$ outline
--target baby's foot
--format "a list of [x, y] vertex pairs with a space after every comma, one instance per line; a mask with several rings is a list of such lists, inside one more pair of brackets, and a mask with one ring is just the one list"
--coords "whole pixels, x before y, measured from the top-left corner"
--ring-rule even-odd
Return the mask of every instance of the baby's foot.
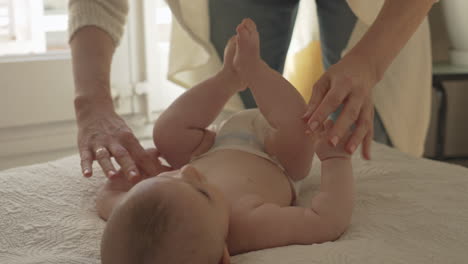
[[236, 42], [237, 36], [233, 36], [228, 41], [225, 48], [224, 53], [223, 73], [227, 75], [229, 79], [238, 84], [239, 87], [238, 90], [239, 91], [245, 90], [247, 88], [246, 84], [242, 81], [239, 75], [239, 74], [235, 68], [233, 62], [236, 51], [237, 41]]
[[259, 35], [255, 23], [251, 19], [247, 18], [242, 21], [236, 28], [237, 33], [236, 38], [236, 52], [233, 59], [235, 69], [239, 74], [242, 79], [246, 82], [250, 82], [250, 76], [254, 76], [254, 73], [261, 64], [260, 52], [259, 47]]

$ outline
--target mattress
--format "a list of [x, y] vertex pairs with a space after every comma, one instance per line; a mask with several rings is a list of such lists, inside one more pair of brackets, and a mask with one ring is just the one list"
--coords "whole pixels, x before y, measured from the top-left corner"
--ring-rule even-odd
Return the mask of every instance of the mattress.
[[[232, 257], [232, 264], [252, 264], [373, 263], [468, 263], [468, 168], [424, 159], [413, 158], [388, 147], [374, 143], [373, 148], [373, 158], [371, 162], [362, 160], [358, 154], [353, 157], [356, 186], [356, 204], [350, 228], [336, 241], [311, 245], [295, 245], [252, 252]], [[11, 169], [0, 172], [0, 264], [31, 263], [100, 263], [99, 249], [100, 239], [105, 223], [97, 215], [94, 203], [98, 187], [103, 183], [104, 177], [97, 165], [95, 175], [88, 180], [80, 175], [79, 156], [73, 155], [56, 161]], [[305, 205], [317, 191], [319, 184], [320, 161], [315, 161], [313, 169], [303, 185], [298, 202]]]

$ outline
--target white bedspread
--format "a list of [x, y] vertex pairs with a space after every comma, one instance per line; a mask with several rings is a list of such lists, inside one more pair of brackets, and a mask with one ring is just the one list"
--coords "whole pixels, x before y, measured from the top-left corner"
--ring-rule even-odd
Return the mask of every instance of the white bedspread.
[[[259, 264], [368, 263], [468, 263], [468, 168], [420, 159], [415, 159], [383, 146], [374, 143], [373, 162], [365, 162], [355, 155], [354, 162], [356, 181], [357, 199], [351, 227], [338, 241], [306, 246], [291, 246], [254, 252], [234, 257], [233, 264]], [[104, 222], [97, 217], [94, 202], [96, 190], [104, 178], [101, 172], [89, 179], [83, 178], [80, 173], [78, 156], [72, 156], [57, 161], [7, 170], [0, 173], [0, 264], [33, 263], [99, 263], [99, 245]], [[317, 189], [319, 180], [319, 162], [317, 162], [300, 195], [299, 203], [306, 204]]]

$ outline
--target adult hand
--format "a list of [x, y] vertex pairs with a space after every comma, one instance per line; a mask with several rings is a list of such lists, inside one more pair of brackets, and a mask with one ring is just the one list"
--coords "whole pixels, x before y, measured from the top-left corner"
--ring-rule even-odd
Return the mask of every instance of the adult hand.
[[[158, 176], [161, 173], [174, 170], [172, 167], [161, 165], [159, 158], [161, 155], [159, 151], [155, 148], [149, 148], [145, 149], [146, 153], [150, 156], [153, 162], [153, 163], [157, 165], [157, 170], [150, 175], [143, 173], [138, 181], [130, 182], [128, 180], [125, 176], [123, 172], [122, 168], [117, 171], [116, 176], [111, 177], [111, 182], [115, 182], [122, 181], [127, 182], [132, 186], [136, 184], [140, 181], [146, 179]], [[130, 189], [128, 187], [127, 191]]]
[[142, 175], [154, 175], [161, 170], [161, 163], [153, 158], [150, 153], [146, 152], [134, 135], [123, 119], [115, 113], [111, 104], [102, 102], [98, 103], [81, 105], [79, 98], [75, 102], [77, 115], [78, 133], [78, 146], [81, 159], [81, 166], [83, 174], [86, 178], [92, 176], [92, 164], [94, 160], [97, 160], [102, 169], [109, 178], [115, 177], [117, 172], [111, 160], [112, 155], [120, 166], [125, 176], [132, 182], [136, 182], [142, 179]]
[[372, 90], [379, 79], [375, 69], [370, 62], [363, 57], [349, 53], [336, 64], [329, 68], [316, 83], [313, 88], [312, 96], [309, 102], [307, 111], [304, 115], [304, 120], [308, 122], [310, 131], [316, 130], [328, 117], [332, 113], [341, 105], [343, 105], [342, 111], [331, 129], [328, 131], [327, 136], [330, 143], [336, 146], [353, 124], [356, 124], [352, 134], [345, 144], [345, 150], [352, 154], [358, 146], [362, 143], [362, 156], [366, 159], [370, 160], [370, 148], [373, 136], [373, 130], [374, 108], [372, 94]]

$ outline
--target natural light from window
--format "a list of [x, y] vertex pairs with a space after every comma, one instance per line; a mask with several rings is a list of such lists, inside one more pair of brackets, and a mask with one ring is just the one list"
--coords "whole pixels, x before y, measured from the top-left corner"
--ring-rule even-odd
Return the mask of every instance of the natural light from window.
[[11, 55], [29, 55], [68, 50], [67, 35], [68, 16], [67, 11], [68, 1], [64, 0], [0, 0], [0, 56]]

